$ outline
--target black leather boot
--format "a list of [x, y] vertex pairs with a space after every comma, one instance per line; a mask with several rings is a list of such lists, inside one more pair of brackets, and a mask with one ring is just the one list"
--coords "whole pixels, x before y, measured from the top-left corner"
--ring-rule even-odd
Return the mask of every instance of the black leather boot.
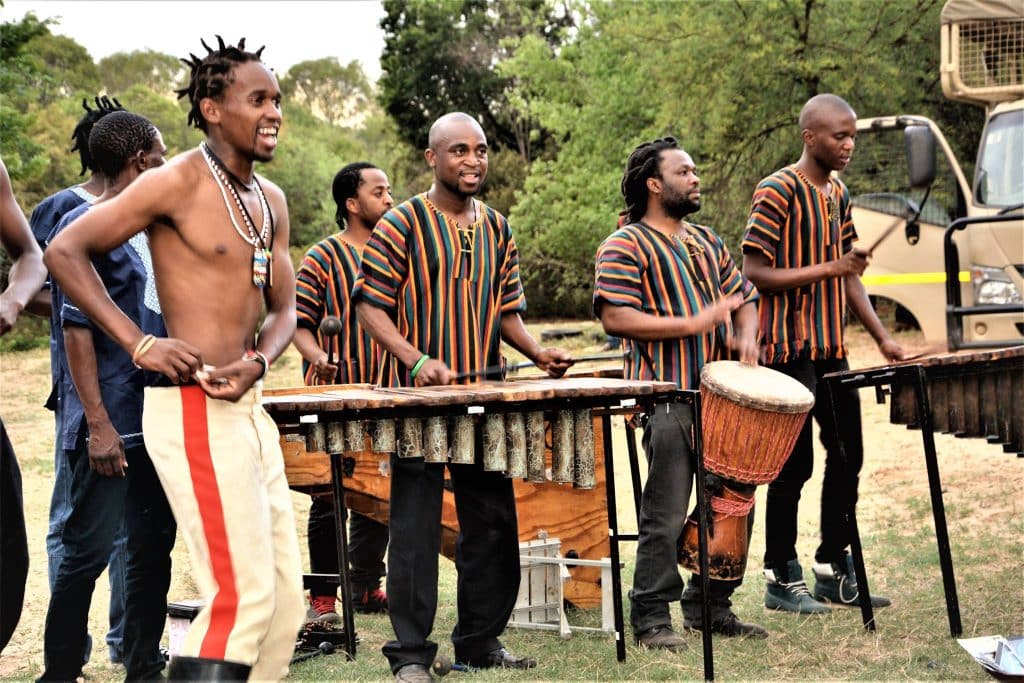
[[251, 666], [235, 662], [194, 657], [173, 656], [170, 661], [168, 669], [168, 681], [247, 681]]

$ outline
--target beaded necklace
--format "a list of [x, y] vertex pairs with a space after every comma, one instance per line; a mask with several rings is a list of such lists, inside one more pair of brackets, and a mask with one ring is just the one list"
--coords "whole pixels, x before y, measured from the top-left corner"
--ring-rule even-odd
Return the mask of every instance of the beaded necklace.
[[[273, 217], [259, 181], [255, 176], [252, 186], [256, 191], [263, 212], [261, 230], [257, 233], [251, 216], [239, 196], [231, 179], [236, 178], [215, 155], [204, 141], [200, 149], [211, 173], [216, 181], [231, 222], [237, 234], [248, 244], [254, 248], [253, 263], [253, 284], [260, 288], [272, 286]], [[246, 225], [248, 235], [241, 229], [236, 220], [227, 196], [229, 191]]]

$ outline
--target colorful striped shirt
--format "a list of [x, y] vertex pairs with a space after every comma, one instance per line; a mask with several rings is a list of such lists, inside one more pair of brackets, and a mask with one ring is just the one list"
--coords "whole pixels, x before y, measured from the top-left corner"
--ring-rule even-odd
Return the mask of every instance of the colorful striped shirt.
[[[361, 248], [342, 239], [339, 233], [328, 237], [315, 245], [305, 255], [296, 277], [296, 303], [297, 325], [312, 332], [319, 346], [330, 354], [330, 359], [339, 365], [335, 383], [375, 383], [377, 379], [376, 347], [370, 335], [359, 324], [350, 297], [358, 275], [361, 258]], [[336, 316], [342, 324], [340, 333], [333, 337], [323, 335], [318, 328], [325, 316]], [[313, 365], [303, 359], [302, 369], [305, 384], [312, 385], [317, 383]]]
[[[478, 218], [472, 226], [461, 228], [420, 194], [393, 208], [379, 221], [365, 249], [361, 269], [352, 300], [366, 302], [388, 312], [402, 336], [423, 353], [440, 360], [456, 373], [477, 371], [500, 364], [500, 322], [503, 314], [525, 311], [526, 302], [519, 274], [518, 252], [507, 218], [480, 202], [476, 202]], [[381, 385], [404, 386], [413, 384], [410, 370], [386, 351], [382, 355]]]
[[[747, 303], [758, 299], [757, 289], [740, 272], [720, 237], [709, 227], [688, 223], [684, 224], [694, 239], [690, 244], [679, 238], [669, 236], [639, 221], [619, 228], [602, 243], [597, 253], [594, 301], [595, 313], [600, 317], [601, 306], [607, 304], [630, 307], [651, 315], [662, 317], [693, 317], [723, 296], [741, 294]], [[705, 363], [723, 357], [720, 329], [680, 338], [647, 341], [627, 338], [624, 377], [628, 379], [672, 381], [683, 390], [699, 388], [700, 372]]]
[[[806, 267], [838, 259], [851, 248], [857, 236], [852, 219], [850, 196], [846, 186], [836, 176], [831, 179], [831, 196], [827, 197], [791, 166], [778, 171], [760, 182], [753, 196], [751, 210], [742, 246], [744, 252], [762, 252], [774, 267], [785, 268]], [[763, 293], [759, 303], [759, 325], [766, 351], [766, 362], [779, 363], [798, 358], [825, 359], [843, 358], [846, 354], [843, 332], [846, 304], [843, 278], [829, 278], [808, 285], [774, 293]]]

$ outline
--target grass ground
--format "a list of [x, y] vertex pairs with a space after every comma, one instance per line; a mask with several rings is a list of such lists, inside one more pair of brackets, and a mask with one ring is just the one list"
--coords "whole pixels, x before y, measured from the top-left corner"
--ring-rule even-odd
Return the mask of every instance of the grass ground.
[[[985, 679], [987, 674], [950, 638], [919, 433], [888, 423], [888, 406], [875, 404], [873, 392], [862, 392], [866, 454], [858, 512], [872, 590], [893, 597], [895, 606], [876, 612], [878, 631], [863, 631], [858, 610], [838, 609], [825, 617], [801, 617], [764, 611], [760, 558], [763, 551], [763, 512], [758, 513], [744, 585], [735, 594], [735, 609], [744, 619], [762, 622], [773, 634], [767, 641], [715, 640], [715, 672], [721, 680], [911, 679], [916, 680]], [[965, 637], [1024, 633], [1024, 462], [980, 440], [961, 440], [939, 435], [937, 444]], [[21, 462], [32, 564], [22, 622], [0, 660], [0, 680], [29, 680], [41, 672], [43, 623], [48, 599], [44, 540], [52, 473], [53, 424], [50, 414], [41, 407], [48, 387], [48, 358], [45, 350], [0, 354], [0, 409]], [[694, 636], [690, 650], [680, 654], [641, 651], [629, 644], [626, 663], [616, 663], [613, 637], [578, 633], [565, 642], [552, 632], [509, 630], [503, 638], [511, 650], [537, 656], [541, 666], [529, 672], [481, 672], [472, 675], [475, 680], [696, 680], [703, 676], [700, 639]], [[359, 616], [356, 622], [360, 642], [356, 661], [348, 662], [339, 654], [295, 665], [290, 681], [383, 680], [390, 676], [379, 648], [392, 634], [386, 616]], [[443, 652], [452, 653], [447, 637], [454, 624], [455, 570], [451, 563], [441, 558], [440, 605], [433, 633]], [[805, 489], [798, 548], [807, 573], [816, 540], [820, 469]], [[175, 549], [171, 601], [197, 597], [182, 542]], [[620, 527], [635, 529], [625, 456], [616, 456]], [[854, 329], [850, 335], [852, 362], [864, 368], [882, 361], [867, 336]], [[124, 670], [107, 663], [105, 648], [99, 648], [84, 673], [92, 681], [121, 680]], [[268, 383], [283, 386], [299, 383], [298, 357], [292, 351], [274, 366]], [[90, 615], [90, 631], [102, 641], [108, 596], [105, 576], [98, 585]], [[566, 323], [586, 332], [564, 345], [594, 352], [602, 341], [594, 324]], [[303, 547], [308, 497], [294, 495], [297, 528]], [[635, 547], [623, 544], [624, 587], [631, 585]], [[595, 610], [571, 615], [570, 622], [595, 625], [600, 619]], [[921, 339], [908, 332], [899, 338], [909, 348], [924, 348]], [[622, 429], [616, 431], [616, 454], [624, 454]], [[759, 503], [763, 503], [764, 487], [759, 487]]]

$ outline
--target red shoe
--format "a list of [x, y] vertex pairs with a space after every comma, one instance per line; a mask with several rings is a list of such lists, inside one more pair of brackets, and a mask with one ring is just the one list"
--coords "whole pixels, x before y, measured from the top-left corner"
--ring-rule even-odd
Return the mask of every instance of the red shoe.
[[362, 614], [366, 614], [383, 613], [388, 611], [388, 599], [386, 594], [379, 586], [371, 590], [367, 588], [360, 593], [354, 593], [355, 611]]
[[310, 607], [307, 612], [307, 621], [314, 623], [339, 623], [341, 619], [340, 615], [336, 612], [335, 607], [336, 599], [334, 595], [314, 595], [310, 594]]

